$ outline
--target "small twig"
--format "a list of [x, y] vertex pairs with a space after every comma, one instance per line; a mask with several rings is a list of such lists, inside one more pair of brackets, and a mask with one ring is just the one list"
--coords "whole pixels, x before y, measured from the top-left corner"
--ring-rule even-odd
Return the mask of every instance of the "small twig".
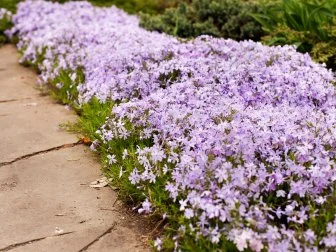
[[152, 236], [162, 224], [162, 222], [163, 224], [166, 219], [161, 219], [150, 233], [149, 235]]
[[115, 200], [113, 204], [111, 205], [114, 207], [119, 198], [119, 192], [118, 192]]

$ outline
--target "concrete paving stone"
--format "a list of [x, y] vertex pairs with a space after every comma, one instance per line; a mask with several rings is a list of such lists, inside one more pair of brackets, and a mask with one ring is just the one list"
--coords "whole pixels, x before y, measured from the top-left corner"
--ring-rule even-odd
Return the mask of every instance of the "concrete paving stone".
[[[99, 234], [104, 232], [101, 227], [98, 229], [85, 230], [74, 233], [62, 236], [55, 237], [51, 237], [41, 241], [29, 244], [16, 248], [11, 251], [15, 252], [37, 251], [42, 252], [54, 252], [71, 251], [78, 252], [96, 238]], [[138, 239], [140, 238], [135, 236], [132, 231], [126, 228], [121, 227], [113, 230], [112, 233], [105, 236], [89, 247], [84, 251], [93, 252], [141, 252], [150, 251], [148, 247]]]
[[0, 148], [0, 162], [7, 162], [24, 155], [35, 152], [44, 150], [64, 144], [77, 142], [79, 140], [75, 135], [69, 134], [59, 126], [61, 123], [74, 122], [76, 121], [76, 117], [73, 111], [67, 111], [64, 107], [57, 104], [50, 99], [50, 97], [38, 97], [27, 101], [19, 101], [4, 103], [0, 103], [0, 123], [1, 127], [0, 136], [1, 145], [7, 148]]
[[36, 81], [37, 77], [33, 70], [28, 68], [23, 67], [18, 64], [17, 52], [14, 46], [10, 45], [5, 45], [7, 46], [0, 47], [0, 102], [3, 101], [17, 99], [28, 99], [34, 97], [39, 96], [39, 93], [33, 88], [37, 88]]
[[94, 244], [88, 248], [87, 252], [97, 252], [95, 251], [104, 252], [108, 252], [112, 251], [111, 248], [113, 248], [113, 251], [123, 252], [127, 252], [131, 251], [138, 252], [148, 251], [149, 249], [144, 244], [149, 241], [143, 240], [143, 244], [140, 244], [139, 241], [142, 237], [137, 236], [136, 237], [134, 233], [130, 232], [128, 228], [121, 226], [117, 225], [114, 231], [106, 235]]
[[[131, 251], [128, 249], [144, 246], [140, 241], [141, 235], [127, 227], [123, 227], [121, 223], [124, 218], [120, 212], [109, 212], [102, 210], [111, 208], [116, 197], [116, 193], [109, 188], [94, 189], [89, 187], [89, 183], [101, 177], [99, 162], [98, 164], [86, 146], [77, 146], [69, 149], [63, 149], [36, 156], [26, 160], [22, 160], [10, 165], [0, 167], [0, 221], [1, 225], [0, 234], [0, 249], [15, 244], [43, 237], [53, 236], [57, 234], [57, 228], [66, 232], [75, 232], [72, 234], [50, 238], [28, 245], [33, 248], [27, 251], [61, 251], [65, 245], [68, 249], [62, 251], [77, 251], [78, 248], [83, 247], [105, 231], [116, 222], [117, 226], [103, 243], [99, 240], [98, 247], [105, 247], [107, 251]], [[116, 250], [108, 250], [111, 248], [119, 248]]]

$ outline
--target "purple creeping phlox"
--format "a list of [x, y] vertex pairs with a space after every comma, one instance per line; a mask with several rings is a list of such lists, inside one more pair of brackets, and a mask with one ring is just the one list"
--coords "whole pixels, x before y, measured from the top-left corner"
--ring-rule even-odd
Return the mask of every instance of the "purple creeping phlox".
[[[190, 41], [180, 41], [167, 35], [146, 31], [139, 27], [137, 17], [131, 16], [116, 8], [96, 8], [86, 2], [70, 2], [62, 5], [43, 1], [26, 1], [19, 4], [17, 13], [12, 18], [15, 27], [5, 33], [9, 36], [19, 36], [18, 47], [24, 52], [21, 60], [36, 63], [41, 71], [41, 81], [47, 82], [55, 78], [62, 69], [73, 71], [72, 79], [76, 80], [75, 69], [82, 68], [86, 79], [78, 85], [79, 103], [84, 104], [94, 97], [103, 102], [110, 100], [117, 102], [105, 124], [98, 131], [101, 137], [95, 141], [93, 148], [117, 140], [127, 140], [135, 135], [140, 139], [152, 139], [152, 145], [138, 148], [134, 154], [128, 149], [123, 151], [122, 160], [129, 161], [136, 156], [137, 164], [129, 173], [119, 167], [121, 176], [128, 176], [131, 184], [136, 185], [146, 198], [138, 211], [146, 214], [156, 209], [155, 202], [148, 193], [148, 189], [159, 181], [185, 220], [174, 240], [177, 249], [180, 242], [178, 236], [185, 232], [198, 239], [202, 237], [215, 244], [226, 238], [235, 244], [238, 250], [299, 251], [336, 250], [336, 225], [334, 216], [328, 219], [325, 230], [314, 231], [311, 224], [335, 198], [334, 192], [336, 176], [336, 98], [334, 86], [335, 80], [333, 73], [321, 65], [314, 63], [309, 56], [298, 53], [293, 46], [269, 47], [250, 41], [239, 42], [202, 36]], [[117, 163], [117, 159], [112, 149], [107, 157], [110, 165]], [[164, 241], [158, 238], [154, 243], [158, 250], [164, 247]], [[44, 61], [37, 62], [42, 54]]]

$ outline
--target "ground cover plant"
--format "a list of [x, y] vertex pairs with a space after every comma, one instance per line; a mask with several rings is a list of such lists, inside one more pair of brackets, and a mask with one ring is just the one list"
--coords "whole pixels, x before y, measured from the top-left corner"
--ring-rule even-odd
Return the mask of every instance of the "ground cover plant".
[[101, 9], [84, 2], [71, 2], [63, 4], [40, 1], [26, 1], [19, 4], [17, 13], [12, 18], [15, 27], [5, 33], [10, 37], [18, 37], [22, 63], [35, 66], [40, 72], [40, 83], [49, 85], [55, 96], [77, 109], [82, 115], [78, 126], [92, 139], [91, 149], [100, 153], [105, 173], [113, 178], [112, 183], [120, 188], [120, 193], [132, 201], [139, 213], [160, 215], [165, 226], [164, 231], [152, 244], [159, 250], [208, 251], [244, 251], [311, 251], [336, 249], [335, 191], [336, 169], [336, 110], [335, 77], [331, 71], [312, 61], [309, 55], [298, 53], [292, 46], [270, 47], [251, 41], [240, 42], [204, 36], [185, 42], [167, 35], [146, 31], [139, 27], [139, 20], [114, 7]]
[[[145, 13], [149, 15], [157, 14], [163, 12], [166, 8], [176, 6], [177, 2], [176, 0], [130, 0], [126, 1], [122, 0], [90, 0], [88, 1], [96, 6], [104, 7], [108, 7], [114, 5], [124, 10], [129, 13]], [[7, 38], [4, 34], [4, 31], [9, 29], [13, 23], [10, 22], [8, 17], [15, 13], [17, 4], [24, 0], [1, 0], [0, 3], [0, 46], [8, 42]], [[64, 3], [70, 0], [48, 0], [52, 2]]]

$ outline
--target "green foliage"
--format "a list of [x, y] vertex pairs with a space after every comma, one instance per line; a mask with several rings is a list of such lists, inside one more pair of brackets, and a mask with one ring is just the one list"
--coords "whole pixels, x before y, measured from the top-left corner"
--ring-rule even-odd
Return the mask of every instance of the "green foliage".
[[94, 98], [85, 104], [79, 109], [77, 108], [77, 112], [80, 116], [75, 124], [68, 124], [67, 129], [72, 132], [77, 133], [92, 141], [98, 137], [96, 130], [97, 131], [105, 122], [107, 117], [111, 114], [111, 110], [115, 103], [108, 101], [104, 103], [99, 102], [97, 98]]
[[21, 1], [23, 0], [0, 0], [0, 8], [4, 8], [12, 12], [15, 12], [16, 8], [16, 5]]
[[335, 35], [334, 39], [328, 42], [322, 42], [316, 43], [312, 49], [311, 54], [313, 58], [317, 61], [322, 63], [326, 63], [327, 67], [329, 67], [336, 71], [336, 37]]
[[12, 23], [6, 18], [2, 19], [0, 19], [0, 45], [5, 43], [9, 41], [8, 40], [4, 33], [5, 30], [9, 29], [12, 25]]
[[305, 53], [308, 52], [316, 61], [326, 63], [328, 67], [336, 69], [336, 64], [335, 60], [336, 52], [335, 46], [336, 32], [336, 0], [283, 0], [279, 1], [264, 1], [261, 5], [265, 7], [263, 13], [255, 14], [252, 15], [262, 26], [268, 34], [261, 39], [268, 45], [279, 45], [292, 44], [297, 46], [298, 51]]
[[115, 5], [120, 8], [125, 10], [126, 12], [134, 14], [140, 12], [149, 13], [153, 14], [154, 13], [159, 13], [163, 11], [164, 9], [174, 5], [176, 1], [177, 0], [126, 0], [128, 1], [122, 0], [88, 0], [92, 3], [98, 6], [108, 6]]
[[231, 38], [237, 40], [252, 39], [258, 41], [263, 34], [260, 24], [251, 17], [251, 13], [259, 13], [261, 10], [260, 6], [254, 1], [228, 0], [193, 0], [189, 3], [183, 0], [176, 8], [169, 8], [161, 15], [151, 16], [147, 14], [141, 15], [141, 25], [145, 28], [162, 32], [185, 38], [195, 37], [202, 34], [206, 34], [218, 37]]
[[[106, 7], [114, 5], [124, 10], [129, 13], [134, 14], [139, 12], [150, 13], [159, 13], [163, 11], [164, 9], [174, 5], [174, 4], [176, 0], [86, 0], [97, 6], [104, 7]], [[71, 0], [50, 0], [50, 1], [63, 3]]]
[[80, 110], [80, 107], [77, 101], [78, 101], [78, 92], [77, 88], [78, 84], [82, 82], [84, 78], [83, 70], [79, 69], [75, 72], [77, 76], [74, 82], [71, 79], [71, 75], [74, 74], [70, 71], [65, 70], [61, 70], [58, 76], [49, 83], [50, 92], [53, 97], [61, 103], [64, 104], [68, 104], [78, 111]]
[[[11, 28], [12, 24], [7, 18], [3, 18], [5, 19], [0, 19], [0, 45], [7, 43], [8, 41], [7, 37], [4, 35], [4, 31], [10, 28]], [[18, 0], [0, 0], [0, 8], [3, 8], [13, 12], [16, 8], [16, 4], [20, 1]]]

